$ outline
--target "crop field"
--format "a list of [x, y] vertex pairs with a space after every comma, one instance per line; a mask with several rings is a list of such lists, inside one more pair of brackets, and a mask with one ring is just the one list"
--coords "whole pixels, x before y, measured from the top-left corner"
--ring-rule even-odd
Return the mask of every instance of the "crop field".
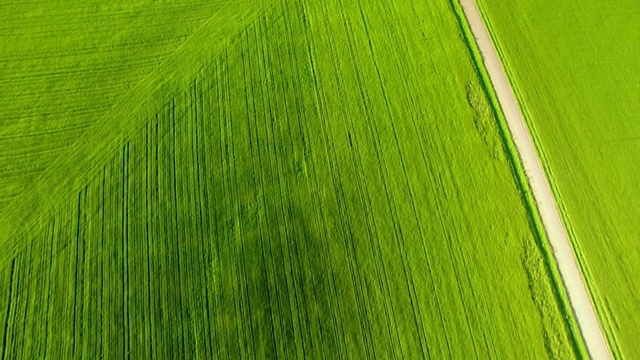
[[476, 51], [455, 1], [284, 0], [192, 2], [139, 1], [89, 5], [64, 2], [0, 4], [0, 188], [0, 334], [2, 359], [27, 358], [177, 358], [349, 358], [457, 358], [583, 358], [587, 356], [553, 261], [522, 181]]
[[173, 1], [171, 5], [151, 6], [151, 1], [112, 1], [78, 5], [62, 1], [42, 2], [3, 2], [0, 6], [0, 35], [3, 39], [0, 54], [0, 112], [0, 172], [0, 211], [6, 211], [11, 201], [19, 197], [64, 149], [88, 131], [88, 127], [98, 122], [121, 98], [129, 93], [133, 85], [143, 82], [150, 71], [172, 55], [183, 41], [208, 19], [217, 15], [221, 3], [195, 0]]
[[517, 90], [539, 150], [543, 156], [572, 239], [573, 245], [613, 352], [619, 358], [640, 358], [640, 343], [636, 340], [640, 323], [640, 284], [637, 280], [640, 264], [638, 215], [640, 211], [640, 165], [637, 160], [640, 155], [640, 83], [637, 70], [640, 57], [640, 28], [637, 20], [640, 16], [640, 2], [629, 0], [622, 0], [604, 3], [593, 1], [551, 1], [509, 2], [482, 0], [484, 14], [492, 28], [494, 37], [501, 49], [503, 59]]

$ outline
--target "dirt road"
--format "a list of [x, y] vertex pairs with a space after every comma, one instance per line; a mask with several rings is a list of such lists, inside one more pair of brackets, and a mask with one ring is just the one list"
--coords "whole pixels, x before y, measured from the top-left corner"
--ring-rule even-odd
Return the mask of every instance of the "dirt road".
[[611, 355], [599, 324], [573, 253], [553, 195], [537, 154], [523, 116], [491, 39], [478, 8], [475, 0], [460, 0], [464, 12], [482, 56], [506, 119], [510, 131], [523, 164], [525, 172], [529, 182], [546, 232], [554, 254], [560, 273], [581, 332], [591, 358], [596, 359], [610, 359]]

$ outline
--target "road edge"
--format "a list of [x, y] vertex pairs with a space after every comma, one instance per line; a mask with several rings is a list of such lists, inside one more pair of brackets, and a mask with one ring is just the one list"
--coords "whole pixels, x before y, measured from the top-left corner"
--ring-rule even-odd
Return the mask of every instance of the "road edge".
[[533, 205], [536, 209], [544, 232], [551, 247], [557, 268], [578, 326], [589, 355], [596, 359], [611, 359], [611, 353], [603, 333], [577, 263], [546, 174], [544, 171], [521, 110], [502, 64], [475, 0], [459, 0], [464, 18], [482, 58], [482, 62], [490, 81], [514, 146], [530, 192], [524, 197], [532, 197]]

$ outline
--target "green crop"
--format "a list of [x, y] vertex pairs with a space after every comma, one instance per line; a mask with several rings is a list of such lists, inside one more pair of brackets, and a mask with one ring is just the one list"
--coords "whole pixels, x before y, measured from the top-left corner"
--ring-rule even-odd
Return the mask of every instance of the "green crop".
[[10, 50], [2, 52], [1, 162], [4, 167], [0, 225], [0, 332], [3, 358], [304, 358], [574, 358], [585, 353], [554, 268], [507, 139], [477, 53], [455, 3], [445, 1], [265, 0], [178, 3], [143, 1], [90, 6], [62, 2], [4, 5], [0, 42]]
[[613, 353], [618, 357], [638, 358], [640, 348], [636, 334], [640, 324], [639, 284], [636, 275], [640, 269], [640, 254], [635, 250], [640, 234], [637, 224], [640, 211], [640, 194], [637, 190], [639, 169], [637, 159], [640, 152], [638, 117], [640, 110], [640, 85], [637, 74], [637, 63], [640, 58], [640, 29], [637, 25], [640, 9], [638, 1], [624, 0], [603, 4], [596, 1], [535, 1], [506, 2], [491, 0], [481, 0], [485, 18], [490, 26], [523, 108], [536, 144], [543, 159], [577, 256]]

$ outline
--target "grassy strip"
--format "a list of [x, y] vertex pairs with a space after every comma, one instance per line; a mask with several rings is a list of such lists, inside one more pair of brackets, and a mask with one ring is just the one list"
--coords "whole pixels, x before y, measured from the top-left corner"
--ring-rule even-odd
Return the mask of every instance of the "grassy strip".
[[518, 86], [508, 62], [505, 53], [502, 49], [483, 4], [482, 0], [477, 1], [478, 8], [500, 58], [504, 69], [526, 123], [530, 135], [532, 139], [538, 155], [541, 159], [542, 165], [546, 175], [564, 224], [569, 236], [571, 246], [578, 263], [582, 276], [585, 281], [589, 294], [591, 300], [595, 307], [597, 313], [600, 320], [603, 320], [603, 330], [605, 333], [611, 350], [615, 358], [622, 358], [620, 347], [613, 333], [611, 315], [604, 304], [597, 288], [594, 284], [591, 272], [585, 259], [576, 234], [556, 180], [541, 142], [535, 127], [531, 119], [530, 113]]
[[457, 0], [451, 0], [451, 5], [458, 19], [461, 31], [472, 55], [474, 64], [483, 87], [488, 97], [498, 123], [501, 137], [503, 141], [515, 181], [521, 191], [523, 202], [530, 217], [531, 226], [537, 240], [538, 247], [542, 253], [547, 271], [549, 272], [555, 296], [564, 317], [574, 351], [581, 358], [588, 358], [588, 354], [575, 319], [559, 273], [542, 223], [520, 158], [510, 133], [499, 102], [497, 98], [489, 76], [483, 64], [483, 60], [460, 5]]

